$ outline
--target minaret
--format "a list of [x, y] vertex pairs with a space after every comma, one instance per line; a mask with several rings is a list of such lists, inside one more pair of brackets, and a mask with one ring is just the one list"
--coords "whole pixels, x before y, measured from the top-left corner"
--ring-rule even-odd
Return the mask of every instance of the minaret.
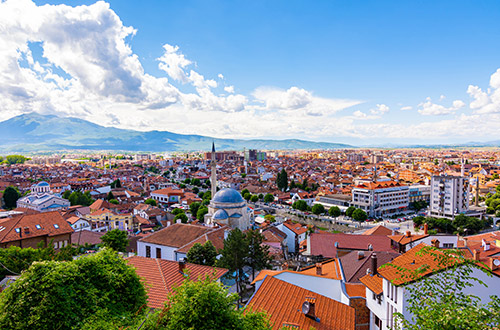
[[465, 164], [463, 157], [461, 160], [461, 177], [464, 177], [465, 171], [464, 163]]
[[215, 145], [213, 141], [212, 145], [211, 160], [211, 190], [212, 198], [215, 196], [216, 192], [217, 183], [216, 180], [216, 164], [215, 149]]

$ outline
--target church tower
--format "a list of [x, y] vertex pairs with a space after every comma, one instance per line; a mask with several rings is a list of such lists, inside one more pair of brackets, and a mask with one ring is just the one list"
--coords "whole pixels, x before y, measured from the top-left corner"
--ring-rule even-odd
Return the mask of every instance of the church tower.
[[217, 185], [216, 170], [216, 164], [215, 149], [215, 145], [213, 141], [212, 145], [211, 160], [211, 179], [210, 177], [211, 185], [211, 192], [212, 198], [214, 197], [217, 191], [216, 190]]

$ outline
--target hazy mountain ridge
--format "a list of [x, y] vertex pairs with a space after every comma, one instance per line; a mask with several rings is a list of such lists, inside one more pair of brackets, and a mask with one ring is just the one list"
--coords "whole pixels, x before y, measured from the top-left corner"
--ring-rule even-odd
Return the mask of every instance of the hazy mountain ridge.
[[145, 151], [157, 152], [168, 151], [181, 151], [208, 150], [211, 146], [212, 141], [215, 141], [218, 150], [266, 149], [324, 149], [353, 148], [346, 144], [307, 141], [295, 139], [279, 140], [257, 139], [246, 140], [236, 139], [221, 139], [198, 135], [190, 135], [178, 134], [166, 131], [151, 131], [145, 132], [101, 126], [81, 119], [73, 118], [63, 118], [52, 115], [42, 115], [35, 113], [30, 113], [14, 117], [0, 123], [0, 152], [33, 152], [73, 150]]

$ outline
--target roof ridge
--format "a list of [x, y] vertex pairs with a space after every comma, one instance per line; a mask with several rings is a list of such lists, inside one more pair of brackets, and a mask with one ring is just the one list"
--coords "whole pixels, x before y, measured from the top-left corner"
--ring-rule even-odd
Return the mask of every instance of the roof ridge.
[[161, 277], [165, 288], [168, 293], [170, 290], [170, 288], [167, 282], [163, 273], [163, 270], [161, 266], [160, 261], [162, 259], [155, 258], [156, 263], [158, 267], [160, 274]]

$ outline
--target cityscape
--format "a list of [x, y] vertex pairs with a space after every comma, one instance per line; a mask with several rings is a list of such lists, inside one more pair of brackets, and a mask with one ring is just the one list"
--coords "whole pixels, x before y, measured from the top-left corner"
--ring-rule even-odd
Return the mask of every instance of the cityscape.
[[[330, 329], [363, 330], [414, 329], [498, 329], [500, 325], [500, 157], [499, 76], [498, 45], [490, 43], [498, 36], [500, 3], [408, 2], [263, 2], [187, 1], [179, 2], [0, 0], [0, 297], [0, 329], [155, 329]], [[451, 47], [458, 40], [470, 47]]]

